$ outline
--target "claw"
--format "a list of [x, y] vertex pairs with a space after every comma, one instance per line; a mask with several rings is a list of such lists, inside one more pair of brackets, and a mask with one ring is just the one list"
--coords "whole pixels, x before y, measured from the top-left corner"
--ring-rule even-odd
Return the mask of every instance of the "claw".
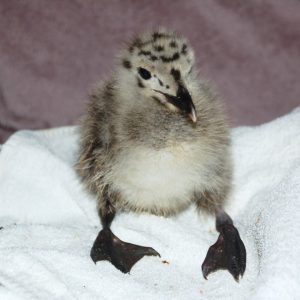
[[128, 273], [136, 262], [138, 262], [142, 257], [147, 256], [160, 256], [160, 254], [155, 250], [153, 248], [140, 246], [129, 243], [124, 242], [114, 235], [109, 228], [104, 228], [106, 229], [101, 230], [96, 239], [91, 250], [90, 256], [95, 263], [102, 260], [107, 260], [111, 262], [115, 267], [124, 273]]
[[246, 265], [246, 250], [243, 242], [240, 238], [239, 234], [237, 230], [232, 224], [227, 224], [223, 226], [217, 242], [209, 248], [205, 259], [202, 265], [202, 270], [203, 276], [206, 280], [209, 274], [216, 271], [220, 269], [227, 269], [238, 283], [241, 276], [242, 277], [245, 271]]

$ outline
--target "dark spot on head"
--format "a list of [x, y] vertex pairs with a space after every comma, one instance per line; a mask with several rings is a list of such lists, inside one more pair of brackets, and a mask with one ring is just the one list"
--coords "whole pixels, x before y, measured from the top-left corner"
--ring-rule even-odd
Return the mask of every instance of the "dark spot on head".
[[180, 56], [178, 52], [176, 52], [173, 56], [173, 60], [175, 60], [179, 59]]
[[166, 85], [166, 89], [169, 89], [169, 85]]
[[130, 61], [129, 61], [125, 59], [124, 59], [122, 63], [123, 63], [123, 66], [127, 69], [131, 69], [132, 65], [131, 65]]
[[142, 45], [143, 44], [141, 39], [139, 38], [135, 38], [132, 44], [133, 48], [134, 47], [140, 48]]
[[166, 62], [171, 62], [176, 60], [179, 59], [180, 56], [178, 52], [177, 52], [175, 53], [174, 53], [172, 57], [167, 57], [163, 56], [159, 57], [163, 60], [161, 61], [168, 63]]
[[159, 79], [158, 79], [160, 86], [164, 86], [163, 82]]
[[0, 230], [4, 229], [2, 228], [4, 227], [0, 226]]
[[181, 75], [180, 71], [172, 68], [171, 70], [171, 74], [173, 77], [175, 81], [179, 81], [181, 77]]
[[177, 43], [175, 41], [171, 41], [169, 44], [170, 47], [172, 48], [176, 48], [177, 47]]
[[152, 54], [150, 58], [153, 62], [154, 61], [158, 60], [157, 56], [153, 55]]
[[141, 79], [139, 77], [137, 78], [138, 86], [141, 88], [145, 88], [145, 87]]
[[154, 75], [152, 76], [156, 78], [156, 74], [152, 74]]
[[154, 50], [158, 52], [160, 52], [164, 50], [164, 47], [159, 45], [155, 46], [154, 45]]
[[166, 34], [165, 34], [158, 32], [154, 32], [152, 35], [153, 40], [156, 41], [158, 39], [163, 38], [161, 37], [166, 37]]
[[140, 55], [144, 55], [147, 56], [152, 54], [151, 51], [146, 51], [142, 50], [138, 53], [139, 57]]
[[187, 53], [187, 45], [185, 44], [183, 44], [181, 51], [182, 54], [186, 55]]

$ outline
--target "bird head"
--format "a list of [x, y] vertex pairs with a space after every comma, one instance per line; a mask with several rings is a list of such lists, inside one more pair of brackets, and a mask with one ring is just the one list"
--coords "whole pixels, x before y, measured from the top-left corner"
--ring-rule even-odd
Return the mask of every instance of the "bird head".
[[162, 30], [153, 32], [147, 33], [135, 38], [126, 48], [121, 54], [120, 58], [121, 66], [119, 74], [119, 81], [123, 87], [123, 90], [127, 88], [131, 93], [133, 87], [138, 96], [144, 98], [148, 101], [153, 101], [157, 102], [173, 112], [178, 112], [184, 115], [194, 123], [197, 121], [196, 111], [190, 91], [191, 82], [193, 77], [194, 55], [193, 51], [186, 40], [173, 33]]

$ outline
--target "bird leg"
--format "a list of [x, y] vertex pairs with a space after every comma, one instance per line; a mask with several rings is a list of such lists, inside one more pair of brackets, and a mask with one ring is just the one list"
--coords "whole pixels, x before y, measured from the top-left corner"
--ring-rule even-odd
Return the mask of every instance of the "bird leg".
[[103, 229], [99, 233], [94, 243], [90, 253], [92, 260], [96, 263], [97, 261], [106, 260], [110, 262], [118, 269], [124, 273], [128, 273], [131, 269], [135, 263], [145, 256], [160, 256], [160, 254], [151, 247], [145, 247], [136, 245], [122, 241], [118, 237], [114, 235], [110, 228], [110, 225], [115, 215], [115, 210], [111, 207], [107, 206], [99, 210], [100, 217], [103, 225]]
[[220, 234], [216, 243], [210, 247], [208, 251], [205, 259], [202, 265], [202, 270], [205, 280], [209, 274], [216, 271], [220, 269], [227, 269], [232, 275], [236, 281], [239, 281], [239, 277], [243, 276], [246, 266], [246, 250], [244, 244], [239, 235], [238, 231], [233, 224], [232, 219], [223, 211], [219, 212], [221, 213], [217, 213], [216, 220], [216, 229]]

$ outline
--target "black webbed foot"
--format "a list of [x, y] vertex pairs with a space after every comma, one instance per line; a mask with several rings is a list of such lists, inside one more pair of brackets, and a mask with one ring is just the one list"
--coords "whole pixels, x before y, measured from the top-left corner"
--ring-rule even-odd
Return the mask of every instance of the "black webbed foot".
[[109, 228], [104, 228], [106, 229], [101, 230], [96, 239], [91, 250], [90, 256], [95, 263], [102, 260], [107, 260], [111, 262], [115, 267], [124, 273], [128, 273], [136, 262], [146, 255], [149, 256], [160, 256], [160, 254], [151, 247], [145, 247], [132, 244], [121, 241], [118, 237], [115, 236]]
[[239, 277], [243, 276], [246, 266], [246, 250], [243, 242], [240, 237], [237, 229], [231, 224], [227, 224], [220, 227], [220, 234], [218, 239], [216, 243], [210, 247], [208, 251], [205, 259], [202, 265], [202, 270], [205, 280], [209, 274], [216, 271], [220, 269], [227, 269], [232, 275], [236, 281], [239, 281]]

